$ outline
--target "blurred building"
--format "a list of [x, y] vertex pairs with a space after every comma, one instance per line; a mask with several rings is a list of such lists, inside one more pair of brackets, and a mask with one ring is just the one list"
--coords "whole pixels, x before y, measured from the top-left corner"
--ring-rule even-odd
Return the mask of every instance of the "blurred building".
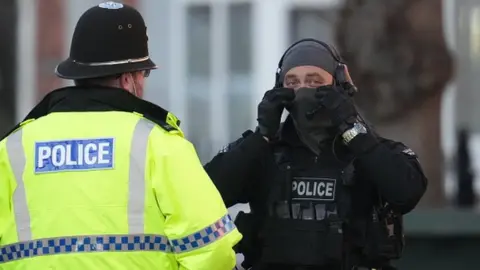
[[[333, 43], [332, 27], [341, 0], [127, 0], [121, 1], [135, 6], [144, 14], [148, 27], [151, 56], [161, 68], [151, 74], [147, 83], [146, 98], [175, 113], [183, 122], [181, 126], [194, 144], [203, 162], [208, 161], [223, 145], [237, 137], [245, 130], [254, 128], [256, 120], [256, 106], [265, 91], [273, 86], [277, 62], [288, 44], [303, 37], [314, 37]], [[52, 89], [71, 83], [57, 79], [53, 74], [54, 66], [67, 56], [72, 33], [79, 16], [88, 8], [101, 2], [100, 0], [17, 0], [19, 13], [18, 30], [17, 62], [16, 119], [21, 119], [40, 97]], [[449, 44], [457, 53], [457, 78], [445, 93], [442, 120], [443, 147], [448, 161], [455, 151], [455, 131], [457, 126], [465, 126], [475, 132], [480, 132], [480, 108], [477, 104], [480, 99], [480, 92], [475, 88], [479, 85], [480, 75], [480, 3], [476, 0], [444, 0], [445, 29]], [[478, 170], [480, 165], [480, 140], [473, 135], [472, 145], [475, 155], [472, 163]], [[450, 166], [446, 166], [447, 174], [446, 186], [448, 191], [452, 190]]]

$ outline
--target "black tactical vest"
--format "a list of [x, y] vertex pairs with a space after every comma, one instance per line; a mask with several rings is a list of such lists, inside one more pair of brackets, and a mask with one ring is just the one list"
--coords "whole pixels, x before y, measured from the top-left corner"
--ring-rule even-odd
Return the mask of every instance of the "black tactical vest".
[[280, 147], [274, 152], [278, 170], [269, 185], [269, 192], [266, 196], [267, 202], [266, 217], [262, 218], [259, 240], [255, 245], [260, 256], [255, 259], [267, 264], [276, 264], [301, 266], [337, 269], [340, 265], [341, 269], [349, 269], [353, 266], [366, 266], [378, 268], [387, 264], [392, 259], [399, 259], [403, 250], [404, 242], [402, 218], [383, 205], [379, 198], [378, 205], [373, 207], [371, 216], [362, 221], [350, 220], [351, 214], [351, 193], [355, 183], [355, 173], [352, 159], [341, 161], [329, 155], [317, 157], [314, 162], [305, 163], [292, 156], [289, 148]]
[[351, 199], [350, 190], [353, 186], [353, 165], [351, 161], [341, 161], [330, 156], [316, 157], [314, 161], [308, 164], [291, 157], [288, 148], [279, 148], [275, 155], [278, 167], [277, 174], [272, 181], [267, 201], [268, 215], [265, 219], [262, 234], [261, 262], [269, 264], [284, 264], [300, 266], [316, 266], [341, 265], [344, 260], [345, 244], [344, 230], [349, 221]]

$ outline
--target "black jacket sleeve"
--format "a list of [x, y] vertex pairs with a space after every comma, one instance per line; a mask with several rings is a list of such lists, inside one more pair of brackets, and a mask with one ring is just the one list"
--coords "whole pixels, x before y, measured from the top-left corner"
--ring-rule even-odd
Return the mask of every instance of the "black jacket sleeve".
[[416, 154], [409, 148], [401, 143], [381, 138], [369, 133], [359, 135], [350, 142], [349, 147], [355, 156], [355, 167], [360, 170], [363, 177], [372, 182], [384, 200], [396, 211], [405, 214], [413, 210], [418, 203], [425, 192], [427, 187], [427, 180], [418, 161]]
[[262, 168], [265, 160], [270, 152], [271, 147], [268, 143], [260, 134], [246, 131], [241, 138], [230, 144], [223, 149], [209, 162], [204, 167], [204, 168], [219, 191], [227, 207], [240, 203], [247, 203], [249, 198], [248, 192], [253, 184], [260, 181], [262, 176]]

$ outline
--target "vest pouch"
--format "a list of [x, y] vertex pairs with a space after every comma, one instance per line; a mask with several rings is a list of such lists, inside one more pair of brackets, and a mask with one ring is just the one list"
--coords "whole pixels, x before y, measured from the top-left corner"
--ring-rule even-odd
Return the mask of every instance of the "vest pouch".
[[395, 260], [401, 258], [404, 246], [403, 222], [401, 216], [389, 212], [386, 216], [379, 220], [372, 220], [367, 225], [367, 240], [363, 252], [365, 259], [373, 264], [381, 263], [386, 261]]
[[323, 266], [337, 261], [341, 261], [343, 248], [342, 243], [343, 239], [342, 235], [342, 231], [337, 229], [337, 224], [331, 226], [329, 220], [318, 220], [281, 219], [269, 218], [265, 221], [262, 236], [262, 241], [261, 262], [270, 264], [289, 264], [301, 266]]
[[386, 225], [388, 234], [388, 238], [387, 242], [389, 247], [387, 250], [389, 252], [382, 252], [383, 256], [385, 256], [392, 260], [396, 260], [401, 258], [404, 250], [405, 242], [403, 223], [403, 216], [392, 213], [394, 212], [389, 212], [386, 217], [385, 220]]
[[329, 226], [328, 231], [326, 242], [325, 242], [328, 247], [326, 250], [327, 259], [328, 258], [333, 261], [341, 261], [343, 257], [344, 246], [344, 242], [343, 230], [342, 225], [343, 227], [343, 222], [336, 218], [329, 217], [328, 222]]

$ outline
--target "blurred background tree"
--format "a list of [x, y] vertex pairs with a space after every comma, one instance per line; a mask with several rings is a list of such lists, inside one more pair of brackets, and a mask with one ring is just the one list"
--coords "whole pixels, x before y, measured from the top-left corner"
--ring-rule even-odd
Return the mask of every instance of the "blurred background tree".
[[416, 152], [429, 180], [429, 187], [421, 203], [422, 206], [439, 207], [446, 204], [443, 188], [443, 155], [440, 137], [440, 116], [442, 93], [453, 74], [453, 62], [444, 38], [441, 0], [346, 0], [340, 13], [336, 29], [336, 39], [339, 49], [348, 64], [353, 79], [359, 90], [356, 101], [367, 120], [371, 122], [382, 136], [404, 142]]

